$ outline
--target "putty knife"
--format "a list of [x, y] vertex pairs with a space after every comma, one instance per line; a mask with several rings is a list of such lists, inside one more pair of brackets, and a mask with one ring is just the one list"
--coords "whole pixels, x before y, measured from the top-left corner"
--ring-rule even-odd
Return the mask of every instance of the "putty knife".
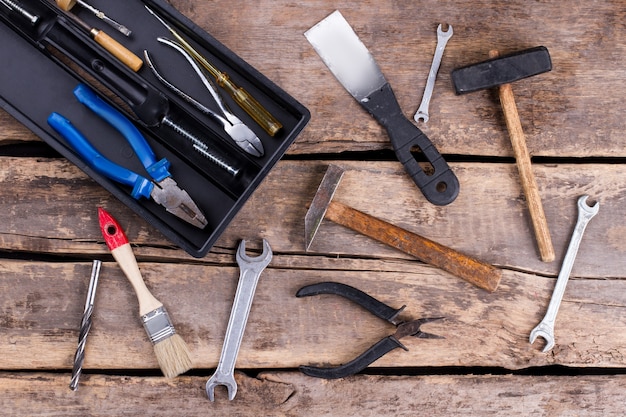
[[[306, 32], [305, 36], [333, 74], [348, 91], [387, 131], [397, 157], [427, 199], [432, 203], [438, 205], [447, 205], [455, 200], [459, 192], [459, 183], [457, 178], [441, 155], [425, 134], [404, 116], [391, 88], [371, 54], [339, 11], [335, 11]], [[424, 171], [411, 151], [419, 151], [424, 155], [431, 166], [428, 172]]]

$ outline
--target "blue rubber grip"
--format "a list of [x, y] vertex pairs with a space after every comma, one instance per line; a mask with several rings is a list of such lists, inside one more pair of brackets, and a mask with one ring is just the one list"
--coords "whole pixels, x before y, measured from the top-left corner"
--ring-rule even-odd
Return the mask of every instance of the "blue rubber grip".
[[74, 94], [78, 101], [83, 104], [118, 130], [128, 141], [148, 173], [158, 182], [170, 176], [169, 170], [169, 163], [165, 158], [157, 162], [155, 154], [142, 134], [132, 122], [122, 114], [103, 100], [90, 88], [84, 84], [79, 84], [74, 90]]
[[142, 197], [149, 198], [154, 185], [150, 180], [111, 161], [98, 152], [85, 137], [68, 119], [57, 113], [52, 113], [47, 120], [50, 126], [67, 140], [70, 145], [78, 152], [87, 164], [100, 173], [118, 182], [133, 187], [131, 194], [133, 198], [138, 199]]

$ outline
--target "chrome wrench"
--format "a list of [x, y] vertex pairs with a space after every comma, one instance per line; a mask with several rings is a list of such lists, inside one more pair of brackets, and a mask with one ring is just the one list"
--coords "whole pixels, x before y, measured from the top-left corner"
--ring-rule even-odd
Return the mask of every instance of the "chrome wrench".
[[543, 350], [544, 353], [553, 348], [554, 344], [554, 327], [556, 318], [575, 259], [585, 229], [589, 221], [598, 213], [600, 203], [596, 202], [592, 207], [587, 204], [588, 195], [583, 195], [578, 200], [578, 219], [567, 250], [546, 314], [542, 321], [531, 331], [529, 341], [532, 345], [539, 336], [545, 339], [546, 344]]
[[245, 240], [241, 241], [235, 257], [240, 268], [240, 275], [235, 297], [232, 308], [219, 362], [215, 372], [206, 383], [206, 392], [210, 401], [214, 401], [214, 388], [219, 385], [227, 386], [229, 399], [233, 400], [236, 396], [237, 386], [234, 376], [235, 365], [258, 281], [261, 273], [270, 262], [272, 258], [272, 252], [268, 242], [264, 238], [263, 243], [263, 252], [260, 256], [253, 258], [247, 256], [245, 252]]
[[421, 119], [424, 123], [428, 122], [429, 118], [428, 110], [437, 75], [441, 62], [446, 44], [453, 34], [453, 29], [451, 25], [448, 25], [448, 30], [444, 32], [440, 23], [437, 29], [437, 44], [423, 96], [422, 101], [418, 110], [414, 116], [414, 120], [419, 123]]

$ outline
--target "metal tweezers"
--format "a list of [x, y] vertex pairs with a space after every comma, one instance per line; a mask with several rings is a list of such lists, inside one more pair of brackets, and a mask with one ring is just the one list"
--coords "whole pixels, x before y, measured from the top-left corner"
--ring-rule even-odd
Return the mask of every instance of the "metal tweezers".
[[426, 323], [443, 319], [443, 317], [429, 318], [424, 318], [408, 321], [401, 320], [398, 316], [406, 306], [395, 309], [383, 303], [360, 290], [344, 284], [333, 282], [324, 282], [303, 287], [296, 293], [296, 297], [303, 297], [324, 294], [332, 294], [344, 297], [356, 303], [378, 317], [389, 322], [397, 327], [395, 334], [385, 337], [355, 359], [343, 365], [327, 368], [307, 366], [299, 366], [300, 371], [309, 376], [330, 379], [341, 378], [355, 374], [366, 368], [372, 363], [394, 349], [399, 348], [409, 351], [399, 340], [404, 337], [409, 336], [426, 339], [442, 339], [444, 337], [420, 331], [420, 326]]

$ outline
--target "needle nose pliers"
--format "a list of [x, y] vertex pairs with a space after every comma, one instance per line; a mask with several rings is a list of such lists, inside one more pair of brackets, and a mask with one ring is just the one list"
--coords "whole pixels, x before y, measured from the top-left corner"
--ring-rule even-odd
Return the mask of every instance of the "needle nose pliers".
[[204, 228], [207, 224], [207, 220], [202, 212], [186, 191], [179, 188], [169, 171], [170, 162], [165, 158], [157, 162], [155, 154], [146, 140], [137, 128], [131, 121], [99, 97], [90, 88], [83, 84], [79, 84], [74, 90], [74, 95], [78, 100], [120, 132], [129, 143], [152, 180], [119, 165], [103, 156], [67, 118], [55, 112], [48, 117], [48, 124], [66, 139], [69, 143], [92, 168], [104, 175], [118, 182], [132, 187], [131, 196], [136, 199], [151, 197], [155, 202], [165, 207], [167, 211], [187, 222], [199, 228]]
[[406, 306], [395, 309], [363, 292], [351, 286], [335, 282], [323, 282], [299, 288], [295, 297], [303, 297], [324, 294], [335, 294], [346, 298], [356, 303], [378, 317], [389, 322], [397, 327], [395, 334], [383, 338], [355, 359], [341, 366], [326, 368], [307, 366], [299, 366], [300, 371], [309, 376], [330, 379], [341, 378], [358, 373], [375, 361], [396, 348], [408, 350], [399, 340], [404, 337], [409, 336], [427, 339], [443, 339], [443, 337], [420, 331], [420, 325], [444, 318], [442, 317], [424, 318], [408, 321], [400, 320], [399, 315]]

